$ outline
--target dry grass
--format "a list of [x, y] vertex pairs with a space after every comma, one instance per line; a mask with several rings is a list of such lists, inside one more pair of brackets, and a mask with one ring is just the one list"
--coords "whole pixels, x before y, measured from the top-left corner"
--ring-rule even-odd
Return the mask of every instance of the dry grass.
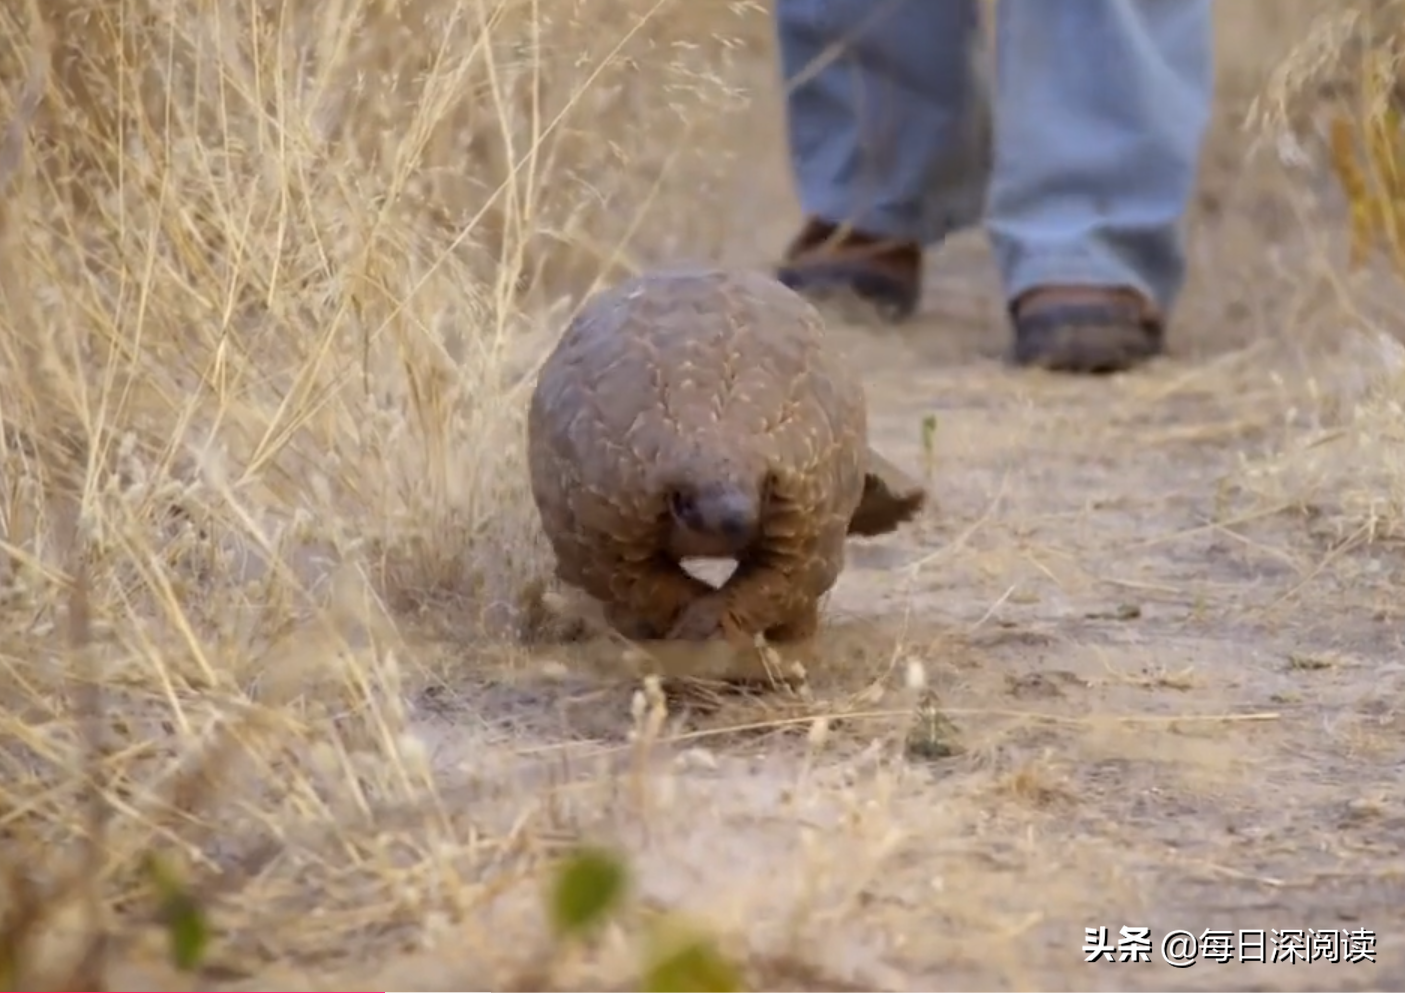
[[1331, 295], [1331, 340], [1296, 383], [1277, 382], [1284, 424], [1270, 452], [1247, 459], [1239, 483], [1259, 508], [1272, 505], [1302, 516], [1334, 558], [1357, 549], [1400, 542], [1405, 533], [1405, 351], [1396, 327], [1405, 265], [1405, 139], [1401, 124], [1405, 86], [1401, 58], [1405, 53], [1405, 3], [1379, 0], [1343, 11], [1324, 11], [1313, 23], [1300, 44], [1279, 64], [1250, 114], [1250, 121], [1298, 163], [1314, 160], [1335, 182], [1348, 225], [1332, 225], [1311, 244], [1310, 264]]
[[[64, 613], [83, 564], [103, 734], [100, 777], [109, 807], [101, 925], [122, 947], [142, 931], [137, 865], [153, 846], [179, 856], [203, 893], [219, 890], [227, 953], [274, 959], [342, 948], [359, 930], [388, 931], [438, 907], [460, 907], [473, 891], [441, 857], [454, 836], [431, 794], [426, 758], [407, 736], [403, 695], [416, 672], [394, 622], [429, 606], [468, 642], [511, 630], [518, 591], [542, 564], [521, 465], [521, 344], [530, 332], [556, 324], [570, 295], [637, 263], [631, 244], [651, 231], [706, 245], [707, 226], [658, 208], [687, 196], [701, 202], [728, 165], [725, 156], [676, 164], [679, 150], [710, 143], [742, 96], [725, 83], [727, 63], [756, 19], [744, 3], [716, 10], [705, 32], [675, 4], [490, 2], [203, 5], [198, 15], [169, 4], [78, 2], [10, 7], [0, 17], [0, 52], [20, 151], [4, 204], [4, 532], [6, 862], [54, 888], [70, 868], [42, 853], [71, 851], [88, 829], [74, 815], [80, 749]], [[367, 833], [382, 812], [402, 812], [401, 839]], [[20, 107], [26, 78], [43, 103]]]
[[[1389, 670], [1369, 669], [1374, 642], [1294, 648], [1255, 623], [1335, 578], [1343, 612], [1351, 584], [1405, 535], [1400, 348], [1379, 322], [1398, 302], [1391, 273], [1344, 274], [1336, 244], [1286, 244], [1257, 269], [1226, 264], [1259, 249], [1256, 210], [1284, 187], [1245, 190], [1241, 113], [1289, 42], [1311, 34], [1258, 105], [1264, 126], [1318, 125], [1324, 66], [1342, 66], [1362, 21], [1308, 24], [1324, 3], [1276, 0], [1272, 31], [1249, 0], [1220, 8], [1224, 103], [1197, 244], [1202, 314], [1295, 330], [1193, 353], [1166, 371], [1107, 384], [1090, 423], [1087, 384], [1013, 378], [973, 361], [920, 374], [892, 340], [871, 343], [879, 425], [899, 456], [919, 457], [917, 426], [940, 397], [938, 520], [868, 554], [836, 592], [837, 618], [802, 690], [733, 700], [704, 690], [668, 711], [634, 680], [583, 680], [576, 669], [633, 673], [616, 650], [529, 657], [510, 641], [537, 608], [545, 563], [520, 464], [525, 373], [582, 291], [656, 259], [724, 255], [733, 174], [766, 188], [743, 125], [750, 84], [770, 74], [767, 13], [749, 3], [687, 5], [678, 0], [343, 0], [330, 4], [38, 1], [0, 11], [3, 117], [24, 123], [22, 161], [2, 147], [3, 589], [0, 901], [13, 987], [188, 989], [169, 969], [145, 860], [157, 852], [180, 873], [216, 928], [206, 987], [632, 988], [637, 937], [660, 911], [683, 908], [720, 935], [758, 989], [1073, 987], [1090, 981], [1076, 950], [1085, 924], [1251, 927], [1257, 893], [1308, 892], [1317, 907], [1372, 907], [1361, 866], [1389, 878], [1399, 857], [1381, 847], [1399, 810], [1386, 786], [1400, 757]], [[585, 836], [632, 848], [637, 904], [586, 953], [551, 954], [538, 891], [543, 864]], [[1324, 782], [1361, 795], [1341, 822], [1307, 848], [1278, 836], [1341, 802]], [[1279, 905], [1265, 928], [1312, 925], [1302, 902]], [[1391, 247], [1391, 216], [1373, 207], [1374, 231]], [[1160, 970], [1117, 982], [1190, 982]]]

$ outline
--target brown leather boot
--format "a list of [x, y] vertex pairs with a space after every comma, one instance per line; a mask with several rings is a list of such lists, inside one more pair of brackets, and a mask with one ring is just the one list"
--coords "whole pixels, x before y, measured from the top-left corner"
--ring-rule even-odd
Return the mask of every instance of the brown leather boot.
[[922, 249], [918, 243], [876, 237], [817, 218], [810, 218], [786, 250], [783, 263], [777, 268], [777, 278], [787, 286], [805, 295], [822, 297], [847, 291], [876, 308], [882, 318], [895, 322], [907, 318], [916, 310], [921, 290]]
[[1129, 288], [1085, 286], [1047, 286], [1027, 291], [1011, 304], [1010, 310], [1014, 331], [1013, 361], [1016, 365], [1066, 372], [1097, 374], [1124, 371], [1163, 352], [1163, 321], [1153, 305], [1138, 292]]

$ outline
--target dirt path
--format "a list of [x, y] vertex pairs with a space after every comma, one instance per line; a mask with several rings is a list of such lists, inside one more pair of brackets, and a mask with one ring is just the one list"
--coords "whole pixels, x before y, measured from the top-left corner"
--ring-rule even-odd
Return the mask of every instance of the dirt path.
[[[1306, 384], [1305, 369], [1327, 382], [1337, 365], [1312, 328], [1329, 326], [1319, 293], [1304, 285], [1307, 247], [1293, 245], [1271, 189], [1250, 185], [1222, 135], [1212, 153], [1193, 238], [1194, 274], [1167, 359], [1138, 374], [1093, 382], [1011, 372], [997, 361], [1005, 337], [989, 261], [979, 237], [960, 238], [934, 259], [924, 315], [905, 330], [841, 327], [836, 332], [866, 367], [877, 443], [896, 460], [930, 468], [936, 508], [919, 529], [857, 546], [830, 605], [831, 628], [803, 700], [727, 702], [654, 748], [657, 777], [603, 776], [591, 762], [551, 774], [579, 789], [553, 801], [553, 819], [633, 845], [646, 897], [687, 908], [767, 960], [814, 963], [819, 979], [776, 965], [771, 988], [832, 989], [841, 978], [867, 989], [1368, 989], [1405, 985], [1401, 723], [1400, 557], [1381, 544], [1344, 545], [1300, 510], [1310, 496], [1248, 486], [1252, 465], [1286, 445], [1288, 423], [1326, 402]], [[445, 770], [486, 754], [519, 754], [523, 734], [539, 734], [544, 748], [627, 724], [626, 697], [563, 693], [549, 719], [506, 718], [514, 691], [497, 685], [474, 708], [501, 721], [465, 729], [461, 708], [423, 723]], [[1263, 936], [1263, 965], [1209, 960], [1178, 969], [1162, 963], [1161, 940], [1172, 930], [1243, 932], [1246, 948]], [[915, 663], [942, 707], [957, 754], [925, 762], [901, 760], [915, 692], [908, 684]], [[766, 187], [749, 190], [767, 223], [740, 232], [734, 260], [757, 262], [795, 223], [774, 143]], [[1150, 963], [1085, 964], [1085, 931], [1104, 927], [1114, 947], [1121, 928], [1150, 928]], [[1370, 933], [1373, 962], [1336, 961], [1311, 931]], [[1315, 962], [1294, 961], [1283, 932], [1300, 933]], [[935, 416], [934, 446], [924, 451], [921, 424]], [[523, 817], [520, 791], [501, 817]]]
[[[1398, 932], [1401, 746], [1392, 729], [1401, 679], [1397, 625], [1377, 611], [1390, 595], [1378, 585], [1332, 591], [1332, 576], [1318, 578], [1315, 591], [1283, 603], [1325, 553], [1296, 522], [1278, 519], [1235, 525], [1216, 501], [1247, 441], [1266, 429], [1281, 400], [1243, 395], [1265, 350], [1173, 362], [1115, 384], [1064, 384], [1013, 375], [978, 357], [973, 335], [934, 320], [913, 333], [966, 339], [967, 354], [952, 361], [931, 361], [932, 347], [888, 345], [871, 372], [883, 445], [906, 459], [919, 459], [917, 422], [936, 412], [938, 522], [928, 534], [885, 542], [890, 561], [850, 572], [836, 598], [844, 608], [889, 618], [899, 610], [938, 628], [961, 630], [970, 653], [925, 659], [934, 684], [971, 752], [907, 783], [895, 820], [915, 833], [868, 904], [907, 919], [908, 949], [894, 955], [923, 985], [1139, 988], [1302, 988], [1400, 982]], [[1292, 929], [1367, 929], [1378, 937], [1381, 967], [1321, 964], [1103, 966], [1092, 974], [1076, 954], [1084, 928], [1148, 926], [1158, 938], [1173, 929], [1267, 929]], [[902, 590], [903, 563], [933, 556]]]

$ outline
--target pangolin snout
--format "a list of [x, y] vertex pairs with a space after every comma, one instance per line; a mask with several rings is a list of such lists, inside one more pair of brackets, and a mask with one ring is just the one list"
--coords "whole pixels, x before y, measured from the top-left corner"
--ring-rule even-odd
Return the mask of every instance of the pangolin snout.
[[717, 484], [694, 487], [679, 487], [671, 490], [669, 505], [671, 514], [679, 524], [698, 535], [722, 540], [736, 550], [740, 550], [752, 542], [758, 534], [761, 510], [759, 496], [734, 485]]

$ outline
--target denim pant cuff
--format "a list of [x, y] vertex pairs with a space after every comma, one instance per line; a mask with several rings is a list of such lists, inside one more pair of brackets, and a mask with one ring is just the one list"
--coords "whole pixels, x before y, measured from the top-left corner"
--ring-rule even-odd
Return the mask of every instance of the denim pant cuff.
[[828, 197], [806, 197], [803, 206], [807, 214], [836, 224], [849, 223], [857, 230], [874, 236], [915, 242], [927, 248], [935, 247], [952, 234], [980, 223], [984, 208], [984, 186], [977, 182], [942, 191], [921, 207], [890, 207], [855, 211], [850, 200], [841, 196]]
[[906, 241], [927, 242], [931, 235], [918, 210], [907, 208], [854, 209], [852, 202], [842, 197], [832, 198], [808, 198], [803, 206], [807, 214], [837, 225], [847, 224], [867, 235]]
[[1011, 251], [1001, 260], [1007, 301], [1011, 304], [1029, 290], [1051, 286], [1085, 286], [1134, 289], [1150, 301], [1163, 313], [1167, 310], [1169, 292], [1157, 292], [1138, 271], [1121, 260], [1110, 256], [1099, 256], [1081, 251]]

